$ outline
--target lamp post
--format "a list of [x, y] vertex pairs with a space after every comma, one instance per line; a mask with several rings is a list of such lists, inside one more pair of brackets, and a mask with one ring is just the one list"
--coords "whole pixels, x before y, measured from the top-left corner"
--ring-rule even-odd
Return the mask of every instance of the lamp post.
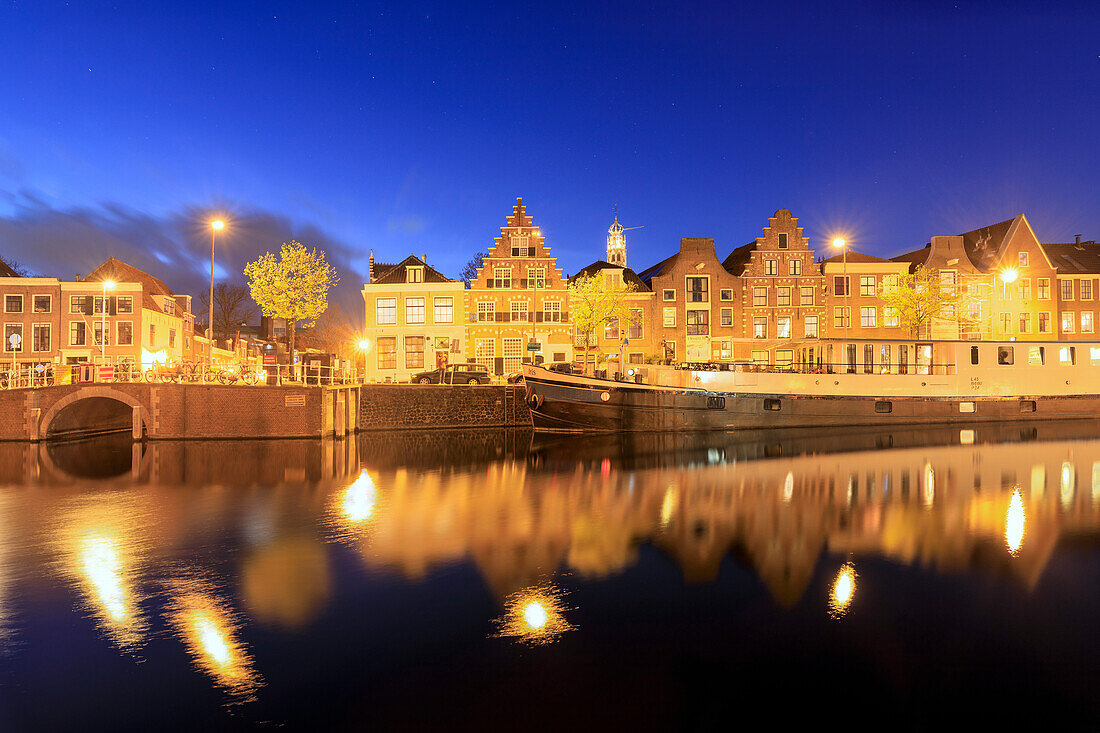
[[[849, 334], [850, 322], [852, 315], [850, 308], [850, 283], [847, 276], [846, 265], [847, 243], [845, 239], [841, 237], [835, 237], [832, 243], [834, 248], [838, 248], [842, 250], [842, 272], [845, 290], [845, 315], [844, 319], [845, 327], [845, 340], [849, 339]], [[845, 343], [845, 359], [847, 365], [847, 357], [848, 345]]]
[[371, 341], [367, 338], [363, 338], [358, 341], [357, 346], [363, 353], [363, 382], [366, 383], [367, 369], [367, 354], [371, 346]]
[[208, 316], [208, 334], [209, 340], [208, 363], [212, 363], [212, 354], [214, 334], [213, 333], [213, 305], [214, 265], [214, 252], [216, 233], [225, 228], [225, 221], [218, 219], [211, 222], [211, 250], [210, 273], [209, 307]]
[[105, 350], [107, 339], [106, 312], [107, 314], [107, 289], [114, 289], [115, 283], [111, 280], [105, 280], [102, 282], [101, 319], [101, 365], [106, 365]]
[[[1019, 272], [1014, 268], [1009, 267], [1000, 272], [999, 276], [1002, 281], [1002, 307], [1007, 308], [1007, 286], [1016, 281]], [[1002, 324], [1003, 338], [1008, 339], [1007, 327]]]

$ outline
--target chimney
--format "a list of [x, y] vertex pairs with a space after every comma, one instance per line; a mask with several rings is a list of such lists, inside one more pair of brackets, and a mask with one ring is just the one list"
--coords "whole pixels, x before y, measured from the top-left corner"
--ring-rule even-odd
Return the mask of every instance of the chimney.
[[1080, 245], [1081, 241], [1081, 234], [1076, 234], [1075, 237], [1075, 243]]
[[423, 253], [420, 258], [426, 265], [427, 257], [426, 253]]
[[370, 249], [368, 263], [369, 263], [368, 272], [368, 284], [373, 283], [374, 260], [373, 249]]

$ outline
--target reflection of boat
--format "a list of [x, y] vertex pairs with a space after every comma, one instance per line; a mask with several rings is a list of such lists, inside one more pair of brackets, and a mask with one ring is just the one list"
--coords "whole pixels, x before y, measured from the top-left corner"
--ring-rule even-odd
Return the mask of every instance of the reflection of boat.
[[532, 365], [523, 365], [526, 388], [536, 430], [565, 432], [723, 429], [948, 423], [1095, 417], [1100, 411], [1100, 379], [1093, 373], [1100, 362], [1100, 344], [1081, 342], [926, 342], [870, 341], [857, 344], [831, 339], [800, 347], [798, 361], [785, 371], [732, 371], [682, 370], [652, 366], [638, 366], [632, 383], [560, 373]]

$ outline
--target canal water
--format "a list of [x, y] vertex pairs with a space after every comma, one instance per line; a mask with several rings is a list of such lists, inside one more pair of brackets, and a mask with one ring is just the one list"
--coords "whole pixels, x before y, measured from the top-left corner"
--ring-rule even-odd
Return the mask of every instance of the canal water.
[[942, 726], [1069, 722], [1069, 729], [1098, 729], [1100, 710], [1100, 424], [1064, 423], [859, 431], [804, 431], [547, 438], [509, 431], [368, 434], [344, 441], [189, 442], [136, 445], [110, 438], [46, 445], [0, 444], [0, 731], [285, 729], [290, 730], [650, 730], [821, 727], [920, 729]]

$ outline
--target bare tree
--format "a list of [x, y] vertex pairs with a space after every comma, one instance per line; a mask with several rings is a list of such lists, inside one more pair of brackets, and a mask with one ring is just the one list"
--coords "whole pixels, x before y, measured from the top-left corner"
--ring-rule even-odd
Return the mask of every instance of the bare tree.
[[488, 251], [479, 251], [465, 264], [459, 274], [459, 278], [469, 287], [472, 280], [476, 278], [478, 269], [482, 267], [484, 258], [489, 256]]
[[0, 276], [30, 277], [30, 270], [11, 257], [0, 255]]
[[322, 315], [317, 318], [313, 327], [302, 331], [301, 335], [303, 343], [308, 341], [310, 346], [318, 348], [327, 353], [333, 353], [339, 355], [346, 355], [353, 352], [356, 330], [347, 316], [337, 304], [332, 303]]
[[[237, 283], [233, 284], [219, 283], [214, 288], [214, 334], [226, 342], [242, 325], [255, 317], [257, 310], [256, 304], [252, 301], [248, 286]], [[209, 312], [209, 293], [203, 290], [200, 295], [203, 312]]]

